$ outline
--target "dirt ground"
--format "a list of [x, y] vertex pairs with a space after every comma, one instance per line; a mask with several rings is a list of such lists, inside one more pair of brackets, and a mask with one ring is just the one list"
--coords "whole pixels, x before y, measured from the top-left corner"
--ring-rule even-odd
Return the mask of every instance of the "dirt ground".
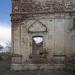
[[8, 62], [4, 61], [0, 61], [0, 75], [75, 75], [75, 72], [62, 70], [45, 70], [47, 69], [39, 70], [35, 70], [31, 71], [27, 70], [23, 71], [16, 71], [10, 70], [10, 64]]

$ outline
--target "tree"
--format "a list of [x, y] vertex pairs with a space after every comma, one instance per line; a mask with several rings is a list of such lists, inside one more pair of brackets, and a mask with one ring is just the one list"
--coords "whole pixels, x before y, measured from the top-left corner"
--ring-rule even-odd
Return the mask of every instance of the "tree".
[[0, 50], [2, 50], [4, 48], [1, 44], [0, 46]]
[[7, 42], [6, 44], [6, 48], [5, 48], [7, 52], [10, 52], [11, 48], [11, 42]]

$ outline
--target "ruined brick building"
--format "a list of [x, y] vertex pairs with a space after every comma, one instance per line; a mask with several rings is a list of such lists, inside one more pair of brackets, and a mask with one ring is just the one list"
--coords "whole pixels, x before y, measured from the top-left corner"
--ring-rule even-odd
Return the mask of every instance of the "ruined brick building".
[[[75, 0], [12, 0], [12, 14], [11, 18], [12, 26], [12, 54], [14, 54], [14, 56], [12, 58], [12, 64], [21, 64], [19, 65], [28, 64], [53, 64], [51, 63], [58, 64], [64, 64], [65, 56], [69, 56], [75, 52], [75, 19]], [[60, 61], [58, 60], [59, 58], [60, 60]]]

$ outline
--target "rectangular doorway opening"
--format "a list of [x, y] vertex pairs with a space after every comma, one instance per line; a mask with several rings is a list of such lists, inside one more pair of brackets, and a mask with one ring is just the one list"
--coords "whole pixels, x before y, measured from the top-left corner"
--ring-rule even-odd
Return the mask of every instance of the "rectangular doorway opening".
[[33, 37], [32, 38], [32, 55], [39, 55], [40, 53], [43, 49], [43, 36], [35, 36]]

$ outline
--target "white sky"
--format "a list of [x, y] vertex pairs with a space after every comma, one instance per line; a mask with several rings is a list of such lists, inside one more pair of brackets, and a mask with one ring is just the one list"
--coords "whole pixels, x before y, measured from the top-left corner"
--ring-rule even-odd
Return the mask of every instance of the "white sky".
[[11, 30], [10, 25], [0, 23], [0, 45], [1, 43], [4, 47], [5, 45], [5, 43], [9, 41], [11, 41]]
[[36, 43], [37, 44], [43, 41], [43, 38], [39, 37], [35, 37], [34, 39]]

